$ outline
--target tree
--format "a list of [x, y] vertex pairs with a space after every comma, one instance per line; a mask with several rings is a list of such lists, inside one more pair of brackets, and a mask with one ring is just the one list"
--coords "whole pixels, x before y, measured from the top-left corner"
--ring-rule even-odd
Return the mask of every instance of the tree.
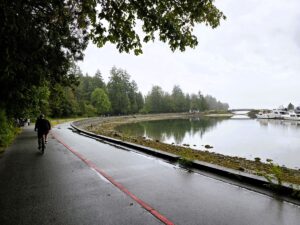
[[106, 93], [103, 89], [99, 88], [97, 88], [92, 92], [91, 97], [91, 101], [95, 108], [96, 108], [97, 112], [97, 114], [101, 115], [109, 112], [111, 108], [111, 104], [108, 97]]
[[128, 73], [124, 70], [118, 69], [114, 66], [110, 72], [111, 75], [109, 81], [107, 85], [109, 100], [110, 100], [113, 114], [127, 114], [130, 110], [130, 101], [128, 95], [130, 83], [130, 77]]
[[175, 107], [172, 95], [171, 95], [167, 92], [163, 92], [162, 105], [160, 111], [160, 112], [164, 113], [164, 112], [168, 113], [169, 112], [174, 112], [174, 109]]
[[[71, 0], [59, 1], [55, 0], [41, 1], [31, 0], [17, 1], [2, 0], [0, 4], [0, 83], [4, 84], [0, 90], [0, 108], [4, 108], [9, 115], [22, 113], [28, 107], [27, 103], [32, 96], [32, 87], [48, 86], [53, 88], [57, 83], [65, 86], [76, 83], [76, 76], [68, 71], [72, 62], [83, 59], [83, 52], [87, 45], [89, 38], [100, 48], [108, 42], [113, 43], [120, 52], [133, 50], [136, 55], [142, 53], [142, 42], [146, 43], [156, 38], [167, 43], [173, 51], [177, 49], [184, 51], [186, 47], [195, 47], [198, 42], [192, 32], [195, 25], [199, 23], [203, 23], [213, 28], [217, 27], [224, 16], [214, 5], [212, 0], [181, 0], [177, 1], [171, 0], [158, 0], [154, 2], [146, 0], [131, 0], [125, 1], [117, 0], [113, 1], [109, 0], [98, 1], [90, 0]], [[137, 21], [141, 21], [141, 32], [137, 33], [136, 28]]]
[[204, 111], [209, 109], [209, 106], [205, 98], [199, 90], [198, 95], [198, 108], [200, 111]]
[[190, 110], [191, 100], [191, 98], [189, 94], [186, 94], [185, 96], [185, 100], [184, 111], [187, 112]]
[[30, 117], [30, 114], [33, 115], [40, 113], [40, 112], [47, 115], [48, 114], [50, 110], [49, 105], [49, 98], [51, 93], [48, 87], [45, 86], [41, 87], [32, 88], [33, 90], [36, 89], [36, 95], [31, 99], [34, 99], [38, 102], [31, 105], [36, 106], [36, 108], [32, 108], [32, 111], [25, 117]]
[[137, 103], [138, 111], [140, 111], [144, 106], [144, 98], [141, 92], [138, 92], [136, 97], [137, 101], [136, 99]]
[[185, 98], [184, 94], [181, 89], [178, 85], [175, 85], [172, 91], [172, 98], [174, 106], [173, 111], [176, 112], [184, 112], [185, 110]]
[[96, 115], [96, 111], [97, 111], [91, 104], [87, 103], [85, 104], [84, 105], [84, 115], [90, 117], [91, 117]]
[[165, 112], [167, 110], [164, 110], [166, 105], [165, 104], [164, 92], [163, 91], [161, 87], [157, 86], [153, 86], [151, 92], [146, 96], [145, 103], [145, 110], [146, 112], [155, 113]]
[[[84, 58], [82, 51], [86, 48], [88, 41], [88, 35], [87, 31], [88, 23], [88, 18], [85, 16], [91, 8], [91, 6], [84, 8], [80, 1], [74, 1], [75, 5], [70, 1], [36, 1], [32, 0], [20, 1], [13, 1], [3, 0], [0, 4], [0, 59], [1, 63], [0, 68], [0, 83], [4, 84], [0, 90], [0, 101], [1, 107], [5, 108], [8, 114], [20, 113], [27, 108], [28, 99], [32, 98], [32, 86], [36, 87], [47, 86], [51, 87], [58, 83], [66, 85], [76, 81], [75, 76], [68, 72], [72, 61]], [[14, 108], [18, 106], [18, 111]]]
[[92, 76], [92, 85], [94, 89], [99, 88], [105, 89], [106, 87], [105, 82], [103, 80], [102, 75], [100, 71], [101, 70], [97, 70], [94, 76], [93, 78]]
[[288, 106], [288, 110], [294, 110], [295, 107], [294, 106], [292, 103], [289, 103]]
[[[192, 34], [193, 28], [197, 23], [203, 23], [214, 28], [220, 24], [220, 20], [226, 17], [213, 4], [213, 0], [181, 0], [177, 1], [171, 0], [163, 0], [151, 1], [145, 0], [111, 1], [105, 0], [103, 1], [98, 1], [98, 6], [99, 12], [94, 11], [90, 17], [92, 25], [91, 34], [93, 42], [102, 47], [105, 43], [110, 42], [116, 45], [120, 52], [134, 50], [135, 54], [142, 54], [142, 47], [141, 40], [146, 43], [157, 38], [161, 41], [167, 42], [172, 50], [179, 49], [183, 52], [187, 46], [194, 47], [198, 44], [197, 38]], [[136, 30], [136, 25], [137, 21], [142, 21], [142, 26], [143, 36], [138, 34]], [[156, 33], [158, 37], [154, 37]]]
[[229, 106], [227, 103], [223, 103], [217, 100], [216, 98], [209, 95], [207, 95], [205, 96], [205, 100], [207, 103], [208, 109], [215, 110], [228, 110]]
[[131, 81], [131, 83], [129, 83], [128, 90], [128, 96], [130, 103], [130, 113], [137, 113], [138, 111], [137, 97], [138, 87], [135, 81]]
[[190, 110], [194, 112], [199, 110], [198, 107], [198, 96], [196, 94], [192, 94], [190, 98]]
[[63, 87], [62, 85], [56, 84], [52, 89], [50, 96], [49, 103], [51, 111], [51, 116], [54, 117], [67, 117], [71, 116], [78, 115], [79, 111], [79, 108], [78, 103], [75, 97], [75, 95], [72, 89], [68, 87], [68, 88]]

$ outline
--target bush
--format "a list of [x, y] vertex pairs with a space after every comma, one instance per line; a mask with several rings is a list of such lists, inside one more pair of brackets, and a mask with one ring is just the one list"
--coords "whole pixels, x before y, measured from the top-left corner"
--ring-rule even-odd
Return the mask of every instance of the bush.
[[0, 109], [0, 149], [3, 148], [7, 147], [12, 141], [14, 138], [17, 132], [17, 128], [14, 125], [12, 121], [8, 120], [6, 114], [4, 110]]
[[259, 112], [259, 110], [253, 110], [249, 112], [248, 111], [248, 116], [251, 118], [256, 118], [256, 114], [260, 113]]

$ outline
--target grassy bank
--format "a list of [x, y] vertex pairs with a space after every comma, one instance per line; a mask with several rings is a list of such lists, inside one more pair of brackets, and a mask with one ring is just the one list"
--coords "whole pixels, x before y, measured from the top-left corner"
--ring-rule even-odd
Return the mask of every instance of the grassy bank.
[[[7, 118], [4, 111], [2, 110], [0, 110], [0, 154], [4, 152], [7, 147], [11, 144], [17, 135], [21, 132], [21, 128], [15, 126], [14, 122], [8, 119]], [[49, 120], [52, 126], [56, 126], [56, 125], [64, 123], [69, 122], [80, 119], [85, 119], [83, 118], [54, 118], [50, 119]], [[35, 123], [35, 120], [32, 120], [33, 123]]]
[[15, 125], [13, 121], [8, 119], [4, 111], [0, 109], [0, 154], [3, 153], [6, 148], [12, 143], [15, 138], [19, 133], [21, 129], [15, 126]]
[[52, 127], [53, 125], [53, 127], [59, 124], [60, 124], [73, 121], [81, 119], [85, 119], [83, 118], [79, 118], [73, 117], [75, 118], [50, 118], [49, 120], [51, 124]]
[[[157, 149], [178, 155], [188, 160], [198, 160], [210, 163], [241, 171], [259, 175], [266, 177], [267, 179], [271, 178], [275, 178], [279, 183], [283, 182], [287, 182], [300, 185], [300, 171], [298, 170], [274, 165], [270, 159], [268, 163], [261, 162], [259, 158], [254, 161], [239, 157], [233, 157], [220, 154], [205, 150], [202, 151], [193, 149], [189, 146], [184, 146], [186, 147], [162, 143], [157, 140], [149, 140], [139, 136], [128, 136], [115, 130], [116, 127], [122, 124], [153, 120], [189, 118], [197, 115], [183, 114], [157, 114], [155, 115], [141, 115], [137, 116], [115, 117], [103, 118], [99, 119], [97, 123], [89, 124], [83, 127], [84, 128], [92, 132], [119, 139], [141, 145]], [[213, 115], [217, 117], [217, 114]]]

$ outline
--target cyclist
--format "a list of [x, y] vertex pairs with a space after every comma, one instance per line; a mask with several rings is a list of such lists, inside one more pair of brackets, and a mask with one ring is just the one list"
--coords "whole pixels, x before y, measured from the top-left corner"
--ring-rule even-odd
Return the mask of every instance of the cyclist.
[[35, 129], [33, 130], [37, 131], [38, 135], [38, 147], [40, 150], [42, 142], [41, 144], [41, 141], [43, 137], [44, 139], [46, 144], [47, 142], [47, 136], [49, 132], [50, 129], [51, 131], [51, 125], [49, 121], [47, 120], [43, 114], [41, 114], [37, 119], [35, 125]]

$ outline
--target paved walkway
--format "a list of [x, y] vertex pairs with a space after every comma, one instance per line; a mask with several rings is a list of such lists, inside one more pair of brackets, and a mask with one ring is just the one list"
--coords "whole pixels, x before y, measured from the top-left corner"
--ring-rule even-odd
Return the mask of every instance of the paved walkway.
[[99, 179], [98, 175], [79, 159], [54, 139], [50, 137], [49, 142], [45, 151], [45, 155], [41, 155], [38, 151], [36, 134], [33, 130], [33, 127], [25, 127], [22, 133], [0, 158], [0, 224], [3, 225], [9, 224], [14, 225], [38, 225], [55, 224], [59, 225], [110, 224], [163, 224], [139, 205], [135, 203], [132, 199], [103, 179]]
[[69, 126], [65, 124], [53, 129], [53, 134], [57, 139], [50, 137], [44, 156], [37, 151], [37, 139], [32, 127], [25, 127], [22, 133], [0, 159], [0, 225], [12, 224], [41, 225], [46, 224], [77, 225], [88, 224], [142, 225], [147, 224], [218, 225], [299, 225], [300, 217], [300, 207], [295, 205], [218, 180], [211, 177], [189, 172], [158, 159], [134, 152], [129, 149], [125, 150], [94, 140], [71, 131]]

